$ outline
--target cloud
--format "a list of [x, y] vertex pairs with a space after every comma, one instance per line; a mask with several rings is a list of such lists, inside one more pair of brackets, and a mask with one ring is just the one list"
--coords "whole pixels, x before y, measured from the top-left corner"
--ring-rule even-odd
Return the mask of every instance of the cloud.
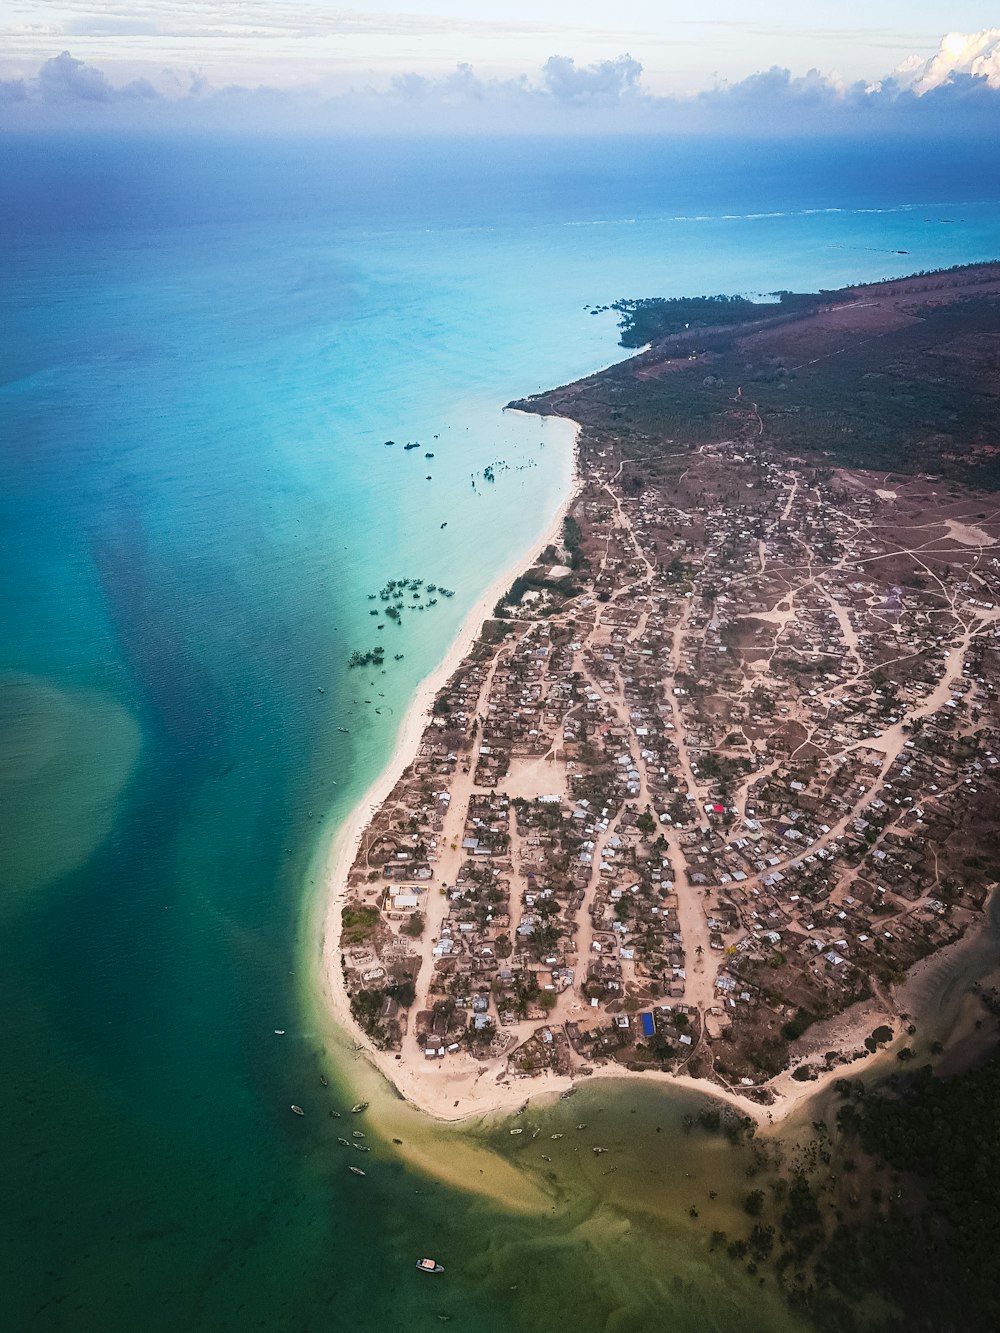
[[71, 56], [67, 50], [45, 62], [38, 72], [37, 83], [43, 101], [52, 103], [81, 101], [107, 102], [113, 99], [114, 91], [106, 76], [99, 70]]
[[989, 28], [973, 34], [949, 33], [942, 40], [938, 51], [917, 74], [913, 83], [914, 90], [920, 95], [955, 79], [955, 75], [968, 75], [985, 80], [991, 88], [1000, 88], [1000, 28]]
[[15, 80], [0, 80], [0, 104], [26, 101], [28, 97], [28, 89], [23, 79]]
[[629, 55], [624, 55], [612, 60], [606, 60], [588, 67], [578, 67], [572, 58], [554, 55], [547, 60], [542, 71], [543, 87], [559, 101], [598, 101], [613, 103], [629, 92], [638, 88], [643, 66]]
[[50, 106], [131, 102], [158, 99], [160, 95], [147, 79], [138, 79], [119, 87], [114, 87], [102, 71], [75, 58], [66, 50], [59, 55], [44, 62], [33, 81], [17, 81], [23, 94], [13, 99], [22, 102], [36, 101]]
[[849, 82], [813, 69], [801, 76], [777, 66], [691, 96], [656, 96], [643, 87], [641, 62], [626, 54], [584, 66], [561, 54], [550, 57], [534, 77], [486, 78], [465, 62], [440, 77], [405, 72], [380, 85], [334, 86], [327, 79], [301, 88], [214, 86], [200, 73], [169, 68], [118, 86], [103, 71], [64, 52], [44, 62], [34, 75], [0, 83], [0, 127], [148, 128], [311, 133], [656, 133], [754, 136], [944, 134], [996, 137], [1000, 124], [1000, 29], [960, 38], [952, 35], [929, 60], [911, 59], [879, 83]]

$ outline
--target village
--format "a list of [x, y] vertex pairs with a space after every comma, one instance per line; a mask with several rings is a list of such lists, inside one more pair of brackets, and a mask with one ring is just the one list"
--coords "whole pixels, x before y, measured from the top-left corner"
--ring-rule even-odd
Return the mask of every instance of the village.
[[997, 700], [1000, 627], [1000, 520], [988, 500], [954, 483], [820, 467], [741, 440], [694, 448], [669, 483], [633, 485], [620, 449], [594, 435], [580, 443], [582, 484], [562, 533], [498, 604], [475, 648], [437, 698], [417, 755], [365, 831], [349, 877], [339, 951], [354, 1018], [381, 1049], [445, 1066], [464, 1061], [504, 1083], [542, 1073], [583, 1076], [602, 1063], [694, 1075], [766, 1102], [768, 1081], [790, 1065], [801, 1079], [856, 1058], [864, 1049], [810, 1050], [811, 1026], [873, 998], [900, 1029], [891, 989], [918, 959], [960, 937], [1000, 876], [991, 845], [1000, 758]]

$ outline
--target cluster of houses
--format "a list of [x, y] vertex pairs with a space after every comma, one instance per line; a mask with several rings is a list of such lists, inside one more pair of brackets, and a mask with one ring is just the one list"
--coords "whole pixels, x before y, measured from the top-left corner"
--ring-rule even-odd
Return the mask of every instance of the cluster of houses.
[[[510, 607], [505, 638], [471, 654], [440, 695], [417, 756], [366, 832], [350, 880], [352, 905], [377, 909], [368, 937], [343, 956], [350, 990], [382, 989], [388, 1020], [378, 1035], [391, 1045], [413, 1040], [431, 1061], [464, 1054], [502, 1062], [512, 1077], [609, 1057], [640, 1067], [683, 1068], [751, 1088], [784, 1066], [797, 1034], [900, 976], [916, 959], [959, 936], [1000, 871], [979, 848], [996, 804], [1000, 738], [996, 727], [999, 564], [956, 542], [929, 549], [923, 520], [919, 558], [883, 522], [884, 499], [841, 475], [802, 469], [723, 444], [692, 454], [682, 487], [619, 488], [613, 451], [591, 452], [591, 477], [576, 505], [585, 560], [568, 595], [525, 598]], [[399, 978], [424, 979], [424, 989], [400, 1015]]]

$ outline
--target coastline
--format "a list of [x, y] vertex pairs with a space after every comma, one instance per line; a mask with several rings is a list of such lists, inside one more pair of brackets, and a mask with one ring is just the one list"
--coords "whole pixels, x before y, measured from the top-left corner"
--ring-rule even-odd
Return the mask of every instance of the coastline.
[[321, 884], [320, 983], [326, 1005], [340, 1028], [402, 1098], [438, 1120], [460, 1120], [478, 1112], [483, 1114], [515, 1107], [525, 1100], [523, 1089], [494, 1089], [489, 1101], [458, 1116], [447, 1116], [445, 1103], [453, 1100], [457, 1082], [468, 1084], [468, 1071], [438, 1079], [441, 1095], [430, 1098], [426, 1079], [421, 1080], [412, 1066], [372, 1047], [352, 1016], [339, 959], [339, 923], [350, 870], [368, 824], [418, 752], [437, 692], [452, 677], [472, 648], [494, 606], [518, 575], [531, 566], [535, 553], [560, 538], [563, 521], [582, 487], [578, 454], [579, 423], [562, 417], [573, 429], [571, 447], [572, 470], [568, 490], [552, 519], [530, 548], [488, 586], [469, 611], [458, 632], [437, 666], [422, 680], [403, 719], [390, 760], [342, 824], [337, 828], [319, 859]]
[[[570, 1089], [595, 1080], [656, 1084], [696, 1093], [724, 1104], [755, 1121], [759, 1129], [774, 1131], [847, 1071], [860, 1072], [876, 1062], [883, 1051], [823, 1071], [808, 1081], [795, 1080], [793, 1070], [813, 1054], [811, 1041], [787, 1069], [764, 1085], [775, 1099], [769, 1104], [761, 1103], [724, 1084], [686, 1074], [657, 1071], [632, 1071], [619, 1064], [598, 1064], [584, 1080], [547, 1073], [500, 1084], [471, 1059], [442, 1068], [409, 1055], [377, 1050], [352, 1016], [339, 951], [340, 915], [345, 899], [349, 873], [370, 822], [419, 751], [436, 694], [451, 679], [473, 647], [494, 606], [516, 577], [529, 568], [537, 551], [559, 538], [563, 521], [583, 487], [578, 448], [581, 425], [568, 417], [557, 418], [572, 425], [572, 471], [568, 491], [549, 523], [529, 549], [489, 585], [469, 611], [441, 660], [421, 682], [401, 723], [392, 754], [383, 769], [318, 855], [321, 890], [315, 907], [319, 922], [319, 987], [325, 1012], [333, 1016], [339, 1032], [353, 1045], [354, 1053], [382, 1078], [401, 1103], [441, 1124], [455, 1125], [513, 1113], [528, 1101], [553, 1100]], [[875, 1023], [897, 1016], [879, 1005], [862, 1004], [838, 1016], [837, 1043], [842, 1050], [858, 1049]], [[903, 1041], [899, 1032], [887, 1049], [891, 1054]], [[393, 1104], [387, 1098], [383, 1111]]]
[[[370, 1068], [378, 1072], [401, 1101], [444, 1125], [513, 1113], [525, 1104], [555, 1097], [594, 1078], [672, 1087], [723, 1103], [756, 1122], [760, 1129], [775, 1131], [840, 1078], [867, 1072], [905, 1044], [906, 1027], [899, 1024], [900, 1014], [907, 1006], [905, 983], [890, 996], [857, 1004], [821, 1025], [793, 1053], [788, 1068], [754, 1089], [772, 1097], [766, 1104], [730, 1084], [683, 1073], [630, 1070], [619, 1064], [600, 1064], [581, 1076], [546, 1072], [524, 1080], [466, 1057], [440, 1065], [426, 1062], [419, 1050], [404, 1048], [402, 1053], [375, 1049], [352, 1016], [339, 951], [340, 918], [349, 876], [366, 828], [419, 751], [436, 693], [451, 679], [469, 653], [493, 607], [517, 576], [531, 566], [531, 554], [559, 537], [562, 521], [587, 483], [579, 462], [580, 424], [560, 414], [559, 418], [575, 427], [572, 448], [573, 471], [567, 493], [548, 526], [525, 555], [493, 582], [470, 610], [450, 648], [418, 688], [401, 724], [391, 759], [317, 858], [324, 890], [314, 910], [323, 914], [319, 953], [325, 1009]], [[816, 1055], [835, 1049], [846, 1059], [803, 1078], [794, 1075]], [[886, 1020], [895, 1028], [893, 1041], [875, 1053], [863, 1050], [866, 1037]], [[934, 955], [938, 966], [955, 956], [948, 950]]]
[[[568, 417], [556, 417], [573, 425], [571, 477], [568, 492], [548, 525], [525, 553], [492, 582], [466, 615], [458, 633], [435, 668], [421, 682], [402, 721], [390, 760], [319, 854], [321, 890], [316, 911], [321, 915], [318, 982], [324, 1008], [370, 1069], [380, 1075], [402, 1104], [442, 1125], [456, 1125], [513, 1113], [528, 1101], [554, 1100], [570, 1089], [592, 1081], [643, 1082], [700, 1094], [755, 1120], [759, 1129], [775, 1128], [843, 1072], [835, 1068], [808, 1082], [793, 1081], [790, 1068], [769, 1085], [777, 1100], [769, 1106], [759, 1103], [724, 1085], [682, 1073], [630, 1070], [619, 1064], [598, 1065], [585, 1080], [544, 1073], [528, 1079], [499, 1084], [468, 1060], [444, 1069], [373, 1047], [352, 1015], [339, 955], [339, 925], [350, 871], [368, 825], [419, 751], [436, 694], [452, 677], [474, 645], [495, 604], [517, 576], [530, 567], [534, 553], [559, 538], [563, 521], [585, 483], [579, 468], [578, 442], [581, 425]], [[860, 1045], [870, 1026], [860, 1015], [848, 1020], [849, 1042]], [[387, 1130], [404, 1126], [390, 1113]], [[393, 1101], [386, 1099], [382, 1117]], [[435, 1156], [435, 1172], [443, 1170]]]

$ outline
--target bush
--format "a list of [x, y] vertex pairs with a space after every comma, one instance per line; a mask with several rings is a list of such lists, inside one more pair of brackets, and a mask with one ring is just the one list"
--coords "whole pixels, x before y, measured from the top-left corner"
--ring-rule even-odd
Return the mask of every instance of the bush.
[[401, 932], [411, 938], [419, 938], [423, 934], [425, 926], [425, 920], [422, 913], [416, 911], [401, 925]]

